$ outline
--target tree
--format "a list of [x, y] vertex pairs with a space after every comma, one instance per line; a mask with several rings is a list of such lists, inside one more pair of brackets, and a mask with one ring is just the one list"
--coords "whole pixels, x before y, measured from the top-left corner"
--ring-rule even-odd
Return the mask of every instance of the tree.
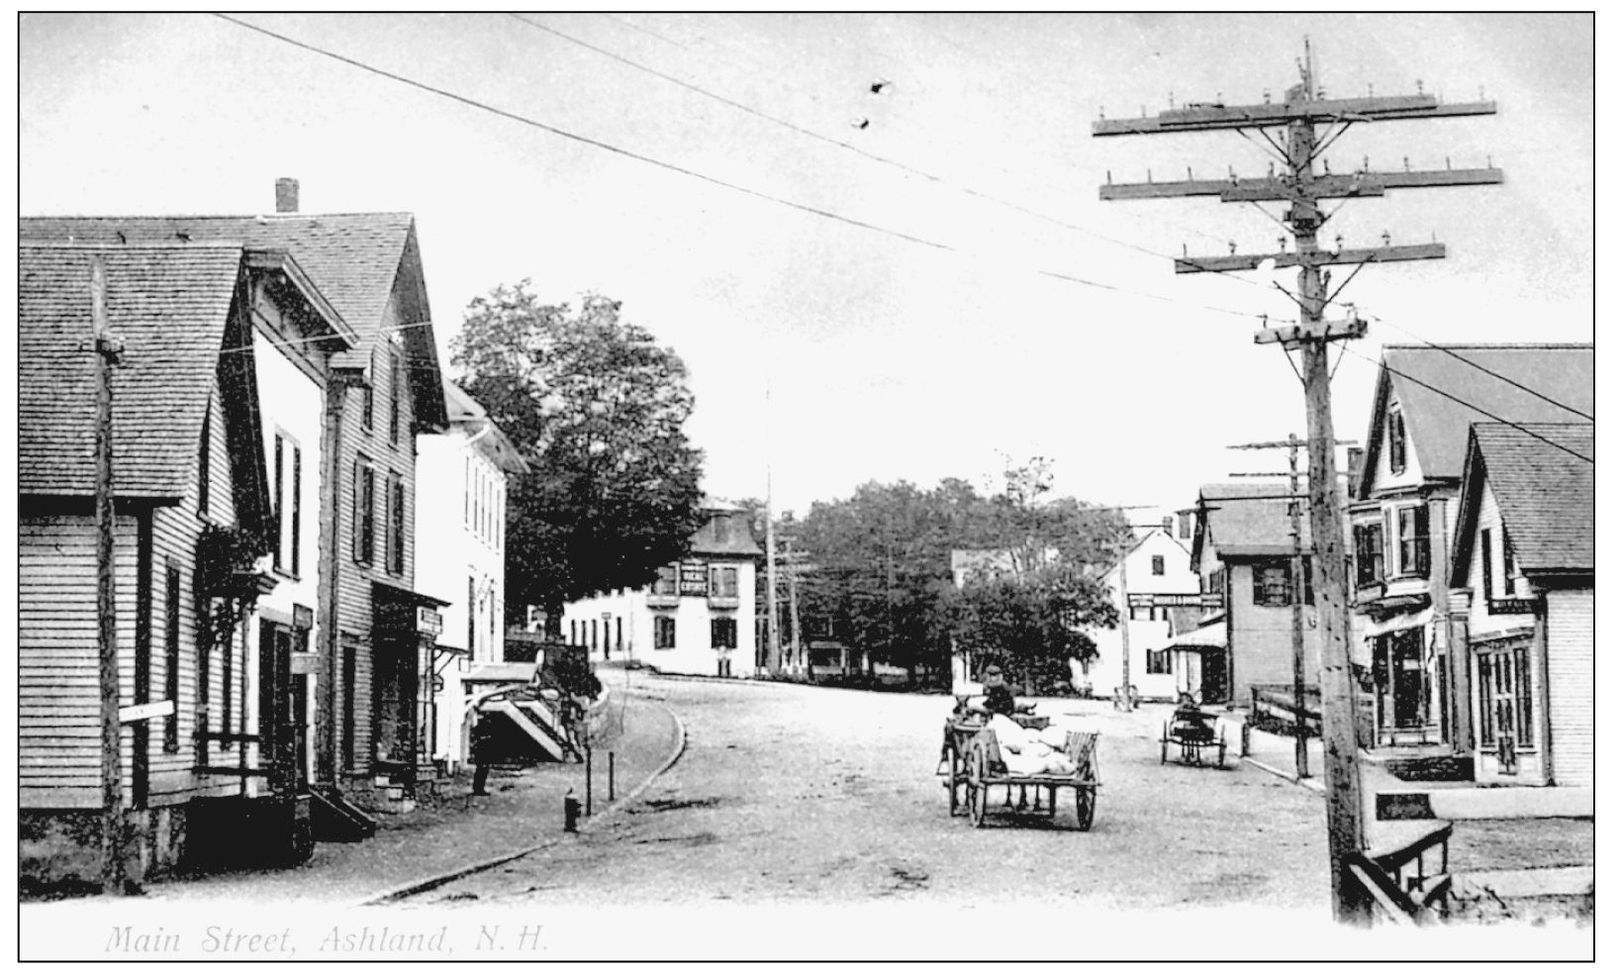
[[452, 343], [452, 364], [461, 372], [461, 384], [520, 450], [533, 470], [513, 480], [508, 495], [506, 602], [509, 620], [521, 620], [526, 604], [542, 606], [552, 635], [559, 633], [563, 604], [601, 590], [649, 584], [658, 568], [686, 555], [691, 535], [699, 526], [701, 452], [690, 445], [683, 427], [694, 406], [683, 362], [643, 327], [620, 320], [620, 302], [595, 294], [584, 295], [578, 306], [541, 304], [526, 279], [513, 286], [500, 286], [469, 304], [460, 335]]
[[951, 633], [958, 647], [982, 662], [997, 661], [1027, 688], [1042, 694], [1067, 683], [1069, 657], [1084, 661], [1096, 657], [1096, 647], [1083, 628], [1115, 626], [1118, 612], [1109, 594], [1096, 577], [1065, 565], [1046, 565], [1020, 574], [986, 575], [971, 578], [949, 598]]

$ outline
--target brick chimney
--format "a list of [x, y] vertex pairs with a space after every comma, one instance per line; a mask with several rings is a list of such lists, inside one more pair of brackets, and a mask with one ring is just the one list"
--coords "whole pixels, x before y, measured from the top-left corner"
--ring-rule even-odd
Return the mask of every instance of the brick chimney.
[[291, 178], [277, 178], [275, 186], [276, 213], [297, 213], [299, 209], [299, 183], [297, 179]]
[[1350, 447], [1347, 451], [1347, 473], [1349, 477], [1349, 496], [1352, 500], [1356, 495], [1363, 466], [1365, 452], [1363, 448], [1357, 447]]

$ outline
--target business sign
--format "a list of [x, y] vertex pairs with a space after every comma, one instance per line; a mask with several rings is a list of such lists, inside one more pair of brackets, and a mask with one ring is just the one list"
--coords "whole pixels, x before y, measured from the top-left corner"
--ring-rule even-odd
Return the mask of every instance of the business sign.
[[1203, 605], [1203, 595], [1194, 594], [1131, 593], [1128, 598], [1128, 605], [1133, 608], [1188, 607], [1195, 607]]
[[418, 607], [416, 614], [416, 629], [419, 633], [436, 636], [442, 633], [443, 629], [442, 615], [436, 610], [428, 607]]
[[124, 706], [119, 708], [119, 719], [121, 724], [128, 724], [170, 715], [175, 712], [175, 704], [173, 700], [165, 700], [155, 702]]
[[293, 625], [295, 629], [306, 630], [312, 629], [314, 621], [312, 608], [303, 605], [293, 604]]
[[708, 593], [708, 568], [705, 562], [685, 562], [680, 565], [680, 594], [702, 596]]

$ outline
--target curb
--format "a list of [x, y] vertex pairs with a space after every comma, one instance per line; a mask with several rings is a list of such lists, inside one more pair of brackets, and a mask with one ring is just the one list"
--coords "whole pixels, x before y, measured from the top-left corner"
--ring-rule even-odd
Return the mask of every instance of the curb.
[[[399, 886], [365, 898], [353, 904], [353, 907], [373, 907], [393, 903], [468, 876], [489, 870], [539, 851], [554, 847], [566, 840], [565, 836], [550, 838], [537, 844]], [[637, 798], [649, 788], [655, 780], [675, 765], [683, 755], [687, 746], [687, 731], [684, 723], [676, 712], [659, 701], [657, 705], [669, 714], [676, 726], [676, 744], [669, 756], [636, 787], [603, 809], [580, 826], [579, 833], [588, 833], [599, 819], [617, 811]]]
[[1325, 795], [1325, 787], [1314, 777], [1303, 779], [1260, 761], [1250, 756], [1238, 757], [1243, 761], [1267, 773], [1286, 780], [1320, 795]]

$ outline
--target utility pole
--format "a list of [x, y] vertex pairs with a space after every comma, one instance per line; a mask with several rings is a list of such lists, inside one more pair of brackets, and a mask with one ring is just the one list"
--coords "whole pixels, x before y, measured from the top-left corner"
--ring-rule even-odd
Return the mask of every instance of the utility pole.
[[102, 885], [104, 894], [121, 894], [124, 880], [124, 851], [122, 798], [120, 688], [118, 652], [116, 638], [114, 554], [115, 521], [112, 460], [113, 441], [111, 368], [119, 363], [123, 344], [108, 331], [106, 264], [99, 254], [90, 256], [93, 379], [96, 393], [94, 510], [97, 527], [97, 601], [101, 736], [102, 821], [101, 828]]
[[783, 554], [787, 562], [786, 569], [787, 573], [790, 629], [791, 637], [789, 643], [790, 658], [808, 677], [810, 669], [801, 635], [797, 593], [797, 584], [799, 572], [798, 552], [792, 548], [795, 537], [783, 537], [784, 550]]
[[[1382, 196], [1387, 189], [1500, 184], [1504, 178], [1497, 168], [1422, 171], [1375, 172], [1365, 160], [1358, 171], [1332, 175], [1321, 154], [1355, 123], [1495, 114], [1494, 102], [1442, 104], [1431, 94], [1325, 100], [1318, 89], [1308, 39], [1300, 69], [1302, 83], [1288, 90], [1285, 102], [1254, 105], [1195, 104], [1139, 119], [1094, 122], [1093, 136], [1222, 130], [1257, 130], [1277, 154], [1286, 172], [1250, 179], [1229, 178], [1160, 183], [1105, 185], [1099, 193], [1104, 200], [1213, 196], [1229, 202], [1279, 202], [1289, 204], [1283, 221], [1295, 239], [1293, 252], [1237, 255], [1175, 259], [1175, 273], [1222, 272], [1259, 269], [1263, 265], [1299, 268], [1297, 296], [1289, 293], [1301, 311], [1299, 326], [1257, 332], [1255, 342], [1299, 351], [1301, 380], [1305, 388], [1309, 460], [1310, 522], [1320, 573], [1315, 585], [1322, 642], [1322, 712], [1328, 796], [1328, 845], [1335, 916], [1340, 922], [1369, 923], [1369, 899], [1349, 875], [1349, 858], [1365, 848], [1355, 721], [1355, 686], [1350, 667], [1347, 583], [1333, 441], [1328, 348], [1333, 341], [1360, 338], [1366, 333], [1366, 323], [1353, 315], [1341, 322], [1325, 322], [1325, 309], [1366, 263], [1444, 258], [1442, 244], [1391, 246], [1386, 233], [1383, 247], [1345, 249], [1339, 238], [1331, 251], [1318, 247], [1317, 233], [1330, 218], [1319, 208], [1322, 199]], [[1331, 293], [1325, 266], [1354, 264], [1348, 279]], [[1270, 128], [1285, 129], [1285, 145], [1270, 136]]]
[[766, 542], [767, 608], [766, 631], [768, 676], [778, 680], [782, 675], [782, 664], [777, 615], [777, 576], [775, 532], [772, 493], [771, 454], [772, 434], [770, 428], [771, 415], [769, 379], [767, 375], [764, 394], [765, 402], [765, 446], [766, 492], [764, 513]]
[[1116, 708], [1128, 712], [1133, 710], [1134, 703], [1131, 696], [1130, 666], [1129, 625], [1131, 621], [1129, 605], [1129, 588], [1127, 572], [1127, 562], [1135, 542], [1132, 529], [1125, 541], [1125, 548], [1119, 562], [1119, 581], [1121, 605], [1120, 635], [1121, 639], [1121, 685], [1116, 700]]
[[[1308, 734], [1305, 725], [1305, 675], [1303, 645], [1303, 559], [1298, 462], [1298, 450], [1310, 443], [1290, 433], [1287, 440], [1231, 445], [1230, 449], [1241, 450], [1287, 448], [1289, 452], [1289, 486], [1288, 509], [1292, 555], [1290, 563], [1291, 619], [1293, 666], [1294, 702], [1295, 766], [1297, 779], [1309, 778], [1308, 759]], [[1279, 475], [1264, 473], [1259, 475], [1239, 474], [1233, 477], [1270, 477]], [[1338, 440], [1334, 446], [1352, 444], [1356, 442]]]

